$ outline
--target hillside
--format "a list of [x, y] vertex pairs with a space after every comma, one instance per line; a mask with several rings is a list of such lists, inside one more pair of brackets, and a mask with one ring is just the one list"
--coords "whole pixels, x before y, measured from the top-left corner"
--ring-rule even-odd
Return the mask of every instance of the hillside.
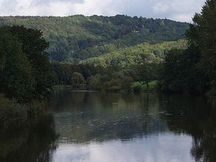
[[44, 33], [44, 37], [49, 41], [50, 45], [49, 52], [51, 61], [68, 62], [75, 62], [98, 56], [118, 50], [124, 48], [137, 45], [145, 42], [148, 43], [159, 43], [165, 41], [169, 41], [181, 39], [185, 37], [184, 33], [188, 28], [188, 24], [165, 19], [151, 19], [125, 16], [121, 15], [110, 17], [98, 16], [94, 16], [88, 17], [80, 15], [64, 17], [0, 17], [0, 26], [7, 25], [23, 25], [29, 28], [41, 29]]
[[83, 61], [81, 61], [82, 64], [86, 64], [90, 65], [106, 67], [109, 66], [115, 66], [126, 67], [132, 65], [142, 64], [143, 62], [152, 63], [158, 63], [162, 61], [165, 56], [164, 53], [172, 49], [186, 49], [187, 47], [187, 41], [183, 40], [179, 40], [177, 41], [169, 41], [161, 43], [153, 44], [145, 43], [122, 49], [100, 56], [87, 59]]

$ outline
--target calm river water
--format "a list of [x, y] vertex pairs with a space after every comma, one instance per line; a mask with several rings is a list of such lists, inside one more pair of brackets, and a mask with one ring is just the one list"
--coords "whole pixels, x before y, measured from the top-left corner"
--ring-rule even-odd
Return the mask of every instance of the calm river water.
[[0, 162], [2, 156], [3, 162], [216, 162], [216, 110], [212, 109], [202, 98], [183, 96], [163, 96], [151, 94], [131, 95], [78, 92], [60, 91], [53, 99], [49, 107], [49, 115], [42, 120], [30, 133], [17, 133], [12, 137], [1, 140], [0, 147]]

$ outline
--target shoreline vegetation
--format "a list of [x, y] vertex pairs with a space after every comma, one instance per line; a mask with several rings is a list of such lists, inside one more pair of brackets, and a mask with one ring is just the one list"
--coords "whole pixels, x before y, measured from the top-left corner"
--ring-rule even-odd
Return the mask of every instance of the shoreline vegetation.
[[[60, 30], [59, 18], [23, 18], [9, 17], [0, 19], [0, 91], [1, 95], [0, 100], [0, 128], [9, 128], [11, 124], [19, 127], [30, 123], [44, 114], [46, 102], [54, 92], [56, 88], [69, 88], [74, 91], [83, 91], [87, 90], [94, 91], [117, 92], [149, 92], [160, 91], [164, 93], [171, 93], [197, 95], [207, 96], [214, 99], [216, 95], [216, 36], [216, 24], [215, 20], [216, 14], [216, 0], [208, 0], [200, 14], [196, 14], [193, 20], [194, 24], [180, 23], [168, 20], [139, 18], [120, 15], [113, 17], [106, 17], [94, 16], [87, 18], [83, 16], [77, 16], [61, 19], [67, 22], [62, 30]], [[46, 24], [53, 20], [52, 28], [47, 28]], [[78, 36], [75, 29], [80, 30], [82, 34]], [[36, 28], [35, 22], [40, 22]], [[58, 30], [62, 32], [55, 32]]]
[[42, 32], [38, 30], [34, 29], [28, 29], [22, 26], [5, 26], [0, 28], [0, 35], [1, 33], [0, 42], [0, 94], [1, 92], [0, 101], [0, 125], [1, 131], [13, 129], [21, 129], [31, 127], [33, 127], [39, 118], [45, 114], [45, 103], [46, 101], [52, 93], [53, 81], [53, 75], [51, 69], [51, 65], [48, 58], [46, 51], [48, 44], [43, 37]]
[[74, 87], [73, 85], [55, 85], [53, 88], [54, 92], [60, 90], [69, 90], [73, 92], [106, 92], [121, 92], [134, 93], [147, 92], [158, 92], [159, 90], [159, 82], [157, 81], [150, 81], [148, 84], [148, 85], [144, 82], [132, 82], [130, 86], [125, 89], [95, 89], [91, 89], [88, 84], [83, 85], [82, 84], [80, 89], [78, 86]]

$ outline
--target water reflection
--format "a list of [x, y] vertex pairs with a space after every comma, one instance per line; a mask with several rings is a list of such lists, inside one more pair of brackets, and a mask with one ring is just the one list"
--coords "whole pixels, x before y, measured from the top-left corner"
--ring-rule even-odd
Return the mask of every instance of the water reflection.
[[5, 132], [0, 134], [0, 161], [3, 162], [50, 162], [50, 160], [52, 153], [56, 148], [55, 140], [57, 139], [57, 136], [54, 129], [54, 122], [52, 116], [45, 116], [40, 120], [31, 128], [25, 128], [21, 131]]
[[74, 93], [66, 91], [59, 91], [54, 97], [50, 104], [49, 115], [41, 120], [34, 128], [25, 130], [19, 133], [10, 132], [9, 135], [0, 135], [0, 162], [216, 162], [216, 110], [206, 103], [204, 99], [195, 97], [169, 96], [163, 96], [151, 94], [133, 95], [110, 94], [92, 93]]
[[135, 95], [105, 94], [107, 95], [95, 93], [62, 93], [55, 99], [54, 110], [54, 116], [56, 123], [56, 130], [60, 133], [59, 146], [53, 156], [53, 162], [63, 161], [68, 162], [70, 161], [75, 162], [81, 161], [86, 162], [107, 162], [111, 161], [122, 162], [182, 162], [198, 161], [211, 162], [216, 161], [216, 130], [215, 123], [216, 111], [207, 104], [204, 99], [195, 97], [165, 96], [161, 96], [149, 94]]
[[163, 131], [164, 133], [167, 129], [167, 125], [165, 120], [160, 120], [160, 114], [164, 112], [160, 112], [158, 98], [155, 96], [151, 96], [147, 95], [143, 96], [137, 95], [139, 96], [130, 95], [132, 96], [123, 96], [119, 94], [102, 95], [95, 93], [74, 93], [64, 103], [65, 107], [57, 103], [56, 105], [60, 105], [62, 106], [54, 106], [56, 111], [53, 113], [56, 123], [55, 123], [57, 132], [60, 134], [60, 138], [61, 142], [75, 142], [80, 143], [92, 141], [105, 141], [110, 139], [114, 139], [129, 140], [132, 138], [136, 138], [146, 136], [150, 134], [157, 134]]
[[166, 99], [167, 103], [161, 105], [170, 115], [166, 120], [168, 121], [168, 125], [170, 130], [176, 133], [184, 133], [193, 137], [193, 142], [192, 146], [191, 153], [195, 159], [195, 161], [212, 162], [216, 162], [216, 109], [207, 104], [207, 103], [202, 100], [198, 98], [183, 98], [171, 97]]

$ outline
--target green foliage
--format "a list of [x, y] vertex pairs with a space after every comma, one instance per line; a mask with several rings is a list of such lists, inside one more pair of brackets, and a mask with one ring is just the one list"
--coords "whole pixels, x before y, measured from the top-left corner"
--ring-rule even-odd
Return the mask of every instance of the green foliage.
[[[79, 65], [63, 64], [59, 64], [55, 63], [53, 66], [56, 76], [56, 80], [58, 80], [56, 84], [60, 83], [64, 85], [71, 85], [67, 83], [72, 83], [73, 88], [78, 89], [76, 88], [83, 89], [83, 84], [86, 89], [92, 90], [111, 91], [124, 91], [131, 92], [132, 90], [136, 91], [134, 86], [134, 82], [141, 83], [142, 87], [140, 91], [152, 91], [157, 89], [158, 82], [154, 81], [159, 79], [158, 69], [160, 68], [160, 64], [145, 64], [133, 66], [127, 67], [129, 68], [124, 68], [116, 66], [103, 67], [97, 66], [95, 67], [90, 65], [91, 69], [89, 74], [89, 65]], [[66, 78], [71, 78], [69, 82]]]
[[136, 82], [132, 83], [131, 87], [134, 92], [141, 92], [143, 89], [143, 83], [141, 82]]
[[162, 90], [169, 92], [185, 93], [198, 94], [203, 94], [206, 90], [208, 86], [208, 83], [206, 79], [200, 70], [197, 66], [199, 62], [199, 55], [193, 51], [192, 52], [189, 48], [188, 50], [173, 50], [168, 52], [165, 59], [164, 67], [162, 75]]
[[86, 82], [85, 79], [81, 73], [75, 72], [72, 74], [72, 77], [71, 82], [73, 87], [75, 88], [79, 88], [84, 87]]
[[153, 91], [157, 90], [158, 86], [158, 81], [152, 81], [148, 82], [148, 85], [146, 82], [142, 81], [139, 82], [138, 80], [137, 82], [133, 82], [131, 85], [131, 89], [135, 92], [142, 92], [142, 91], [146, 92]]
[[145, 63], [158, 63], [163, 62], [165, 56], [165, 52], [170, 50], [174, 48], [179, 49], [183, 49], [187, 48], [187, 41], [183, 40], [178, 40], [180, 41], [162, 42], [164, 43], [152, 44], [148, 44], [146, 43], [138, 45], [128, 48], [115, 51], [102, 56], [92, 58], [82, 61], [81, 60], [81, 64], [85, 64], [89, 65], [106, 67], [109, 66], [119, 66], [125, 68], [126, 68], [132, 65], [139, 65]]
[[125, 16], [119, 15], [111, 17], [97, 16], [93, 16], [87, 17], [80, 15], [64, 17], [0, 17], [0, 25], [23, 25], [28, 28], [38, 29], [44, 32], [44, 36], [50, 44], [48, 51], [51, 61], [58, 61], [63, 62], [74, 63], [78, 60], [83, 60], [88, 58], [102, 55], [120, 49], [127, 47], [133, 46], [144, 42], [155, 43], [174, 40], [183, 39], [185, 36], [185, 31], [189, 27], [187, 23], [182, 23], [169, 20], [165, 19], [151, 19]]
[[90, 89], [97, 90], [101, 90], [102, 88], [101, 80], [101, 76], [99, 75], [94, 75], [96, 76], [91, 76], [88, 80], [88, 88]]
[[54, 72], [55, 80], [55, 84], [58, 85], [71, 85], [72, 83], [72, 75], [74, 72], [78, 72], [82, 74], [85, 80], [86, 80], [97, 73], [98, 72], [99, 72], [101, 68], [99, 67], [95, 67], [87, 65], [83, 65], [69, 64], [53, 63], [52, 66], [52, 71]]
[[215, 20], [216, 14], [216, 1], [214, 0], [207, 0], [206, 4], [205, 5], [202, 10], [201, 14], [196, 14], [193, 20], [195, 24], [191, 25], [189, 32], [188, 30], [188, 37], [191, 45], [194, 49], [198, 49], [199, 52], [201, 56], [198, 66], [200, 70], [203, 74], [203, 77], [205, 77], [210, 80], [209, 81], [214, 90], [214, 88], [216, 79], [216, 27], [215, 29], [216, 22], [216, 18]]
[[209, 94], [213, 95], [215, 90], [216, 66], [216, 31], [215, 27], [216, 23], [216, 0], [208, 0], [202, 10], [201, 14], [196, 14], [193, 20], [195, 24], [191, 24], [187, 34], [189, 44], [189, 48], [184, 51], [175, 50], [168, 53], [165, 59], [163, 80], [162, 83], [162, 89], [163, 89], [180, 93], [184, 92], [188, 93], [199, 94], [203, 94], [209, 91]]
[[121, 86], [121, 80], [119, 79], [112, 79], [110, 80], [105, 82], [104, 86], [104, 90], [105, 89], [109, 91], [120, 91], [122, 89]]
[[[127, 74], [127, 70], [124, 70], [118, 67], [110, 67], [108, 68], [101, 68], [95, 76], [92, 77], [94, 78], [90, 78], [91, 84], [90, 88], [94, 90], [112, 91], [114, 92], [118, 91], [122, 91], [122, 90], [126, 91], [130, 91], [131, 90], [130, 86], [133, 81], [134, 81], [133, 77], [130, 76], [128, 72]], [[96, 84], [92, 82], [96, 80]]]
[[32, 77], [30, 62], [29, 62], [27, 57], [26, 56], [22, 51], [21, 42], [9, 32], [6, 28], [2, 28], [0, 32], [1, 32], [0, 45], [0, 51], [2, 59], [1, 70], [1, 90], [6, 93], [7, 96], [12, 97], [16, 97], [17, 100], [22, 101], [27, 101], [32, 97], [33, 93], [34, 87], [33, 88], [34, 81]]
[[42, 34], [40, 31], [32, 29], [27, 29], [23, 27], [14, 26], [12, 27], [4, 27], [0, 28], [0, 32], [1, 36], [0, 41], [0, 55], [1, 59], [0, 66], [0, 92], [5, 94], [11, 98], [15, 98], [19, 102], [29, 102], [34, 99], [44, 99], [48, 96], [51, 91], [53, 77], [52, 79], [51, 67], [46, 54], [44, 51], [48, 45], [46, 41], [42, 38]]
[[31, 65], [33, 78], [34, 76], [35, 84], [34, 95], [39, 99], [44, 99], [49, 96], [50, 93], [52, 88], [52, 82], [53, 78], [50, 65], [47, 54], [45, 51], [49, 46], [48, 44], [43, 37], [41, 30], [27, 29], [22, 26], [21, 27], [17, 26], [14, 26], [10, 28], [11, 33], [14, 35], [21, 41], [22, 45], [22, 49], [28, 58], [29, 61]]
[[147, 85], [150, 81], [157, 79], [159, 68], [160, 68], [160, 64], [154, 63], [145, 63], [145, 61], [142, 61], [144, 62], [140, 65], [136, 65], [133, 67], [131, 68], [136, 69], [135, 74], [133, 75], [137, 76], [136, 79], [138, 81], [145, 81]]

